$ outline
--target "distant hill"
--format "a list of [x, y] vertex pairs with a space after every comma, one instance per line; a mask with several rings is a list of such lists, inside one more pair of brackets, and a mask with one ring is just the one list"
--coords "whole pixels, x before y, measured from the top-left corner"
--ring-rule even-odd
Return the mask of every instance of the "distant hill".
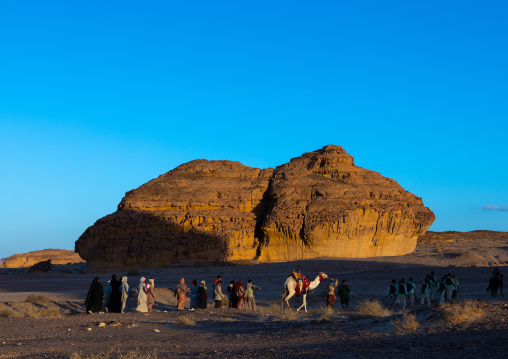
[[52, 264], [58, 264], [79, 263], [84, 261], [78, 254], [70, 250], [58, 249], [46, 249], [44, 250], [34, 251], [26, 253], [13, 255], [2, 260], [2, 263], [5, 268], [14, 268], [29, 267], [41, 261], [51, 259]]

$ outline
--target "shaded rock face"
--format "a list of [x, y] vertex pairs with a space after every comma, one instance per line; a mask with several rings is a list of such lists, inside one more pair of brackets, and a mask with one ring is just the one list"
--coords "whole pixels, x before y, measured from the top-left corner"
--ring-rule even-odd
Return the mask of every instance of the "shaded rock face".
[[275, 169], [259, 169], [248, 167], [236, 162], [197, 160], [182, 165], [134, 190], [127, 193], [118, 206], [118, 211], [99, 220], [85, 231], [76, 242], [75, 251], [86, 260], [91, 270], [158, 267], [185, 262], [216, 262], [246, 260], [271, 261], [284, 261], [320, 257], [345, 257], [352, 258], [407, 254], [414, 250], [418, 236], [424, 233], [434, 220], [434, 214], [422, 204], [421, 199], [403, 189], [398, 183], [375, 172], [355, 166], [353, 158], [340, 147], [331, 145], [320, 150], [305, 154]]
[[52, 264], [51, 263], [51, 259], [48, 260], [39, 262], [30, 267], [28, 271], [31, 273], [36, 271], [47, 272], [51, 269]]
[[43, 249], [45, 250], [34, 251], [26, 253], [13, 255], [5, 259], [3, 264], [5, 268], [11, 268], [30, 267], [39, 262], [46, 261], [49, 259], [52, 261], [52, 264], [58, 264], [79, 263], [85, 261], [80, 256], [71, 250], [57, 249]]

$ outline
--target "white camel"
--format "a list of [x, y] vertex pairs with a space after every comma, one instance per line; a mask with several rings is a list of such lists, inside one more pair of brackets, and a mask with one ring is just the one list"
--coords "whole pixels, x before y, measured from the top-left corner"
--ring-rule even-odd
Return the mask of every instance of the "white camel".
[[[291, 308], [289, 304], [289, 299], [295, 295], [297, 284], [297, 282], [291, 275], [286, 281], [284, 285], [284, 293], [282, 294], [282, 298], [283, 302], [281, 303], [282, 307], [282, 312], [284, 307], [284, 300], [291, 311]], [[303, 304], [297, 309], [297, 313], [303, 306], [307, 313], [307, 307], [306, 296], [309, 291], [315, 289], [320, 283], [320, 282], [328, 277], [324, 272], [320, 272], [313, 282], [312, 281], [307, 289], [307, 293], [302, 293], [303, 299]]]

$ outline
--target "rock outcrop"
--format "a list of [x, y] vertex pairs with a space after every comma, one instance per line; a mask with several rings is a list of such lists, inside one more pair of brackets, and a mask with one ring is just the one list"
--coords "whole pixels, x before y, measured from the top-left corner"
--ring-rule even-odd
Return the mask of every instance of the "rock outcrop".
[[39, 262], [35, 264], [29, 268], [28, 272], [31, 273], [36, 271], [47, 272], [51, 269], [52, 266], [51, 259], [48, 260]]
[[50, 259], [53, 264], [57, 264], [80, 263], [84, 261], [78, 254], [70, 250], [58, 249], [46, 249], [44, 250], [34, 251], [26, 253], [13, 255], [5, 259], [3, 265], [6, 268], [15, 268], [30, 267], [40, 262]]
[[86, 260], [91, 270], [157, 267], [186, 262], [216, 262], [246, 260], [269, 261], [284, 261], [320, 257], [365, 257], [408, 254], [414, 250], [418, 236], [424, 233], [434, 220], [434, 214], [422, 204], [421, 199], [403, 189], [398, 183], [375, 172], [355, 166], [353, 158], [340, 147], [331, 145], [292, 160], [274, 170], [251, 168], [236, 162], [197, 160], [186, 163], [126, 194], [116, 212], [99, 220], [85, 231], [76, 242], [75, 251]]

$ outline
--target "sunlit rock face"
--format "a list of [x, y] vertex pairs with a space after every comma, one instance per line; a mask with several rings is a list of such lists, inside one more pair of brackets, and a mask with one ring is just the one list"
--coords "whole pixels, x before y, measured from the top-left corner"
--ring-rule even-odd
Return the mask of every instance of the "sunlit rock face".
[[86, 260], [91, 270], [101, 270], [158, 267], [187, 262], [221, 262], [245, 260], [270, 261], [283, 261], [321, 257], [347, 257], [352, 258], [407, 254], [415, 249], [417, 237], [425, 232], [434, 220], [434, 214], [422, 204], [421, 199], [403, 189], [398, 183], [375, 172], [355, 166], [353, 158], [340, 147], [331, 145], [320, 150], [304, 154], [275, 169], [260, 169], [248, 167], [236, 162], [197, 160], [186, 163], [126, 194], [116, 212], [99, 220], [85, 231], [76, 242], [75, 250]]
[[259, 260], [268, 261], [276, 261], [323, 257], [344, 257], [353, 258], [401, 255], [413, 252], [416, 246], [417, 237], [425, 232], [435, 219], [434, 214], [424, 206], [421, 199], [403, 189], [398, 183], [375, 172], [355, 166], [353, 157], [340, 147], [331, 145], [320, 150], [304, 154], [279, 167], [274, 171], [268, 194], [268, 206], [262, 226], [264, 240]]

